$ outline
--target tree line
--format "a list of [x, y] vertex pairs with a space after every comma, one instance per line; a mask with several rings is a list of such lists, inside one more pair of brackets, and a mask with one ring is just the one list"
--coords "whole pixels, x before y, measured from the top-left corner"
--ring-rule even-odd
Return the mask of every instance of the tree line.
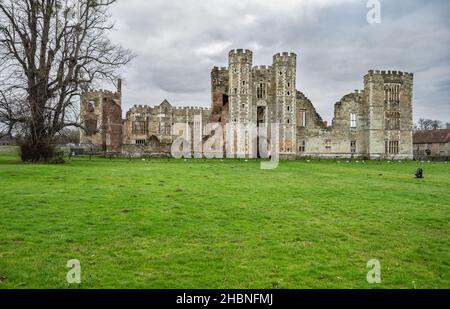
[[422, 117], [414, 127], [414, 130], [417, 131], [436, 130], [439, 129], [450, 129], [450, 123], [441, 121], [440, 120], [422, 119]]

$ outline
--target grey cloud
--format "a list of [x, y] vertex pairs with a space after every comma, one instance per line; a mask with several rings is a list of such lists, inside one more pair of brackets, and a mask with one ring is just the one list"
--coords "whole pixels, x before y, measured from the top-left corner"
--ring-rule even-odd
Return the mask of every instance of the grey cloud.
[[450, 122], [450, 79], [450, 1], [382, 0], [382, 24], [369, 25], [366, 20], [367, 9], [365, 0], [246, 0], [175, 0], [171, 1], [155, 0], [122, 0], [112, 9], [113, 17], [117, 22], [117, 30], [111, 34], [113, 40], [135, 51], [139, 57], [124, 72], [125, 84], [124, 109], [135, 104], [156, 104], [166, 98], [175, 105], [210, 106], [210, 71], [212, 66], [226, 66], [228, 50], [235, 48], [250, 48], [254, 50], [254, 64], [271, 64], [273, 54], [282, 51], [291, 51], [298, 54], [298, 88], [311, 98], [321, 115], [328, 120], [332, 119], [334, 103], [346, 94], [362, 87], [362, 76], [370, 69], [389, 69], [416, 72], [415, 103], [415, 117], [436, 118]]

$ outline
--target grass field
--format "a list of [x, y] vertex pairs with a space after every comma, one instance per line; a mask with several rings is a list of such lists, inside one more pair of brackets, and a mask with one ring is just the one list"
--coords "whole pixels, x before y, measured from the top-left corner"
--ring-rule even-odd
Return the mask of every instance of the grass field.
[[[63, 165], [21, 165], [13, 154], [2, 154], [0, 160], [0, 288], [421, 288], [450, 288], [450, 166], [443, 163], [334, 162], [283, 162], [277, 170], [261, 170], [257, 161], [192, 161], [158, 160], [144, 161], [76, 159]], [[82, 284], [73, 286], [66, 283], [66, 262], [71, 259], [81, 260]], [[366, 282], [367, 261], [379, 258], [382, 268], [382, 284], [372, 286]], [[420, 164], [425, 170], [425, 180], [417, 180], [412, 176]]]

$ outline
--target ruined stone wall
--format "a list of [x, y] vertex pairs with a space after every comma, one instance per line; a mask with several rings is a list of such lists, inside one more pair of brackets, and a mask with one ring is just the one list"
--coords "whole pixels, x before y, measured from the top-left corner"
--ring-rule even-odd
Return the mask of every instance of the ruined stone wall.
[[[324, 142], [329, 133], [325, 128], [323, 120], [317, 112], [312, 103], [304, 94], [297, 90], [296, 97], [296, 108], [297, 140], [297, 157], [310, 156], [315, 156], [320, 153], [324, 153], [325, 146]], [[304, 151], [300, 147], [304, 147]], [[302, 115], [304, 111], [305, 116]]]
[[[151, 136], [156, 134], [153, 124], [155, 117], [153, 113], [153, 108], [147, 106], [139, 105], [135, 105], [127, 112], [126, 117], [124, 121], [124, 139], [123, 143], [126, 145], [136, 144], [136, 141], [141, 140], [147, 140]], [[144, 128], [140, 130], [136, 131], [133, 127], [136, 122], [144, 123]]]
[[210, 117], [209, 121], [215, 123], [222, 123], [223, 125], [228, 122], [229, 100], [229, 72], [227, 68], [223, 67], [222, 68], [214, 67], [211, 73], [211, 85], [212, 107], [211, 117]]
[[[208, 108], [190, 107], [173, 107], [168, 101], [164, 100], [159, 106], [152, 107], [140, 105], [141, 106], [135, 106], [128, 111], [124, 123], [124, 143], [127, 147], [126, 152], [133, 154], [144, 153], [170, 153], [171, 146], [175, 138], [179, 137], [179, 132], [174, 132], [174, 124], [179, 123], [188, 124], [192, 135], [194, 132], [194, 126], [195, 116], [200, 116], [200, 125], [203, 131], [205, 125], [209, 123], [212, 110]], [[139, 125], [144, 122], [146, 126], [145, 130], [136, 130], [137, 121]]]
[[[101, 146], [101, 149], [106, 152], [122, 152], [122, 121], [121, 98], [121, 92], [113, 93], [114, 92], [100, 90], [83, 94], [81, 98], [81, 119], [80, 142], [81, 144]], [[96, 122], [95, 130], [93, 130], [90, 120]]]
[[[241, 157], [251, 158], [255, 153], [255, 141], [258, 137], [237, 130], [238, 125], [256, 125], [271, 140], [269, 125], [273, 123], [280, 124], [280, 158], [287, 159], [306, 157], [348, 158], [355, 157], [378, 159], [413, 159], [412, 132], [412, 116], [413, 74], [393, 71], [370, 71], [364, 78], [364, 90], [358, 90], [343, 97], [334, 107], [334, 118], [330, 125], [324, 122], [309, 99], [302, 93], [296, 89], [297, 56], [292, 53], [278, 53], [273, 56], [272, 66], [252, 66], [253, 54], [250, 50], [237, 49], [229, 52], [229, 68], [214, 67], [211, 72], [211, 108], [185, 107], [173, 107], [166, 99], [158, 106], [135, 106], [128, 111], [124, 120], [121, 119], [121, 94], [101, 91], [84, 94], [81, 103], [82, 124], [96, 119], [97, 127], [93, 135], [81, 130], [81, 143], [99, 145], [107, 152], [122, 152], [129, 155], [157, 153], [169, 153], [172, 143], [182, 132], [175, 132], [173, 124], [180, 123], [186, 124], [190, 129], [191, 137], [199, 131], [205, 141], [213, 132], [206, 132], [206, 125], [219, 122], [225, 130], [227, 123], [229, 131], [224, 133], [224, 142], [227, 143], [227, 135], [245, 141], [244, 149], [237, 149], [234, 143], [230, 148]], [[390, 153], [392, 146], [386, 151], [391, 142], [398, 143], [398, 153]], [[226, 155], [226, 150], [230, 145], [225, 145], [221, 151]]]
[[[366, 116], [365, 106], [363, 102], [364, 98], [364, 92], [358, 90], [353, 93], [345, 96], [335, 105], [335, 113], [332, 125], [330, 129], [331, 149], [325, 149], [326, 152], [332, 154], [336, 157], [367, 157], [367, 146], [365, 136], [365, 132], [366, 124], [364, 120]], [[355, 120], [352, 125], [352, 113]], [[352, 142], [354, 144], [352, 150]]]

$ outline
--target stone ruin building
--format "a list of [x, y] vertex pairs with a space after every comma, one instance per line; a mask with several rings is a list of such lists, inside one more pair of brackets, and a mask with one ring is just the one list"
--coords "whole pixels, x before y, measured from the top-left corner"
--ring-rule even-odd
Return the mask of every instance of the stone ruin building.
[[240, 138], [244, 148], [234, 147], [231, 156], [226, 143], [216, 148], [217, 153], [229, 157], [255, 158], [260, 156], [259, 136], [272, 140], [270, 129], [272, 123], [279, 123], [279, 151], [281, 159], [293, 159], [305, 157], [381, 159], [413, 159], [413, 109], [412, 105], [413, 89], [413, 74], [395, 71], [370, 70], [364, 77], [364, 89], [346, 95], [335, 105], [334, 118], [331, 125], [327, 124], [316, 111], [312, 103], [303, 93], [296, 89], [297, 57], [294, 53], [279, 53], [274, 55], [272, 66], [253, 66], [253, 55], [251, 51], [239, 49], [229, 51], [229, 66], [225, 68], [213, 67], [211, 74], [211, 87], [212, 101], [211, 108], [189, 107], [174, 107], [166, 99], [158, 106], [134, 106], [126, 114], [126, 118], [122, 119], [121, 99], [122, 89], [120, 80], [117, 92], [99, 91], [85, 93], [81, 99], [81, 143], [108, 153], [138, 156], [147, 155], [169, 155], [173, 141], [184, 132], [175, 132], [174, 124], [183, 123], [194, 132], [196, 123], [204, 140], [208, 138], [207, 124], [217, 123], [222, 124], [225, 136], [237, 126], [253, 125], [258, 128], [255, 134], [239, 131], [231, 138]]

